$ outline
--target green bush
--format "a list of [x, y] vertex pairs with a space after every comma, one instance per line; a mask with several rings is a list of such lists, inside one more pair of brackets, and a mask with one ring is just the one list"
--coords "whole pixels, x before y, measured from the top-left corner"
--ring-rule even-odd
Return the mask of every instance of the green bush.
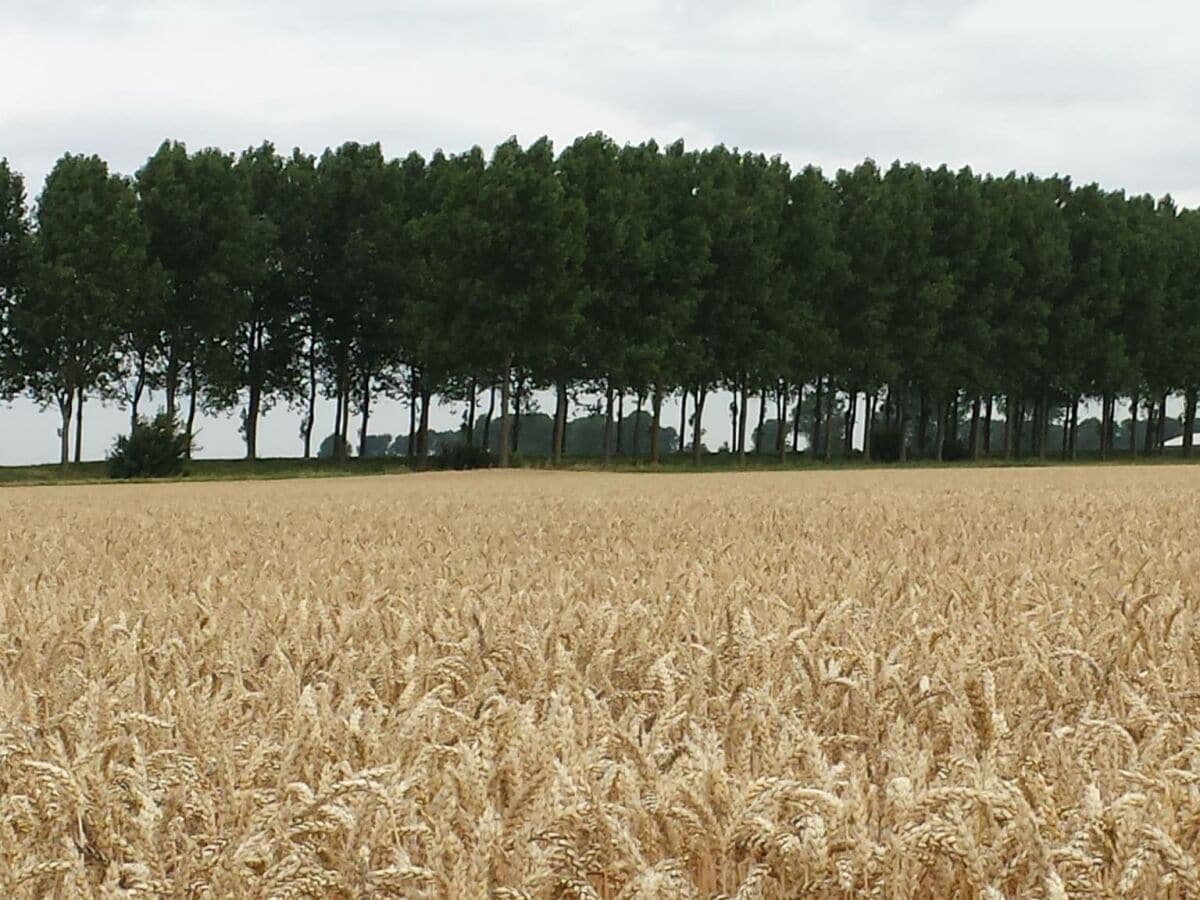
[[495, 463], [494, 458], [490, 452], [479, 447], [463, 442], [456, 442], [448, 444], [443, 444], [432, 458], [432, 464], [435, 469], [444, 470], [461, 470], [485, 468], [492, 467]]
[[164, 413], [160, 413], [153, 420], [147, 421], [140, 419], [129, 435], [119, 435], [107, 460], [110, 477], [119, 479], [168, 477], [181, 475], [189, 448], [186, 434], [181, 433], [176, 420]]
[[871, 435], [871, 456], [873, 460], [881, 462], [895, 462], [899, 460], [900, 453], [901, 433], [898, 426], [890, 425], [881, 425], [874, 428]]

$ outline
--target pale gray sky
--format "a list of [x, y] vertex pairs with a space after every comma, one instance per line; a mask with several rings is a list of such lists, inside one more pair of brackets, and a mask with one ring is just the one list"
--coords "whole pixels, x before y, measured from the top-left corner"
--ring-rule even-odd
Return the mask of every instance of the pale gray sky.
[[[66, 151], [100, 153], [118, 171], [133, 172], [165, 137], [234, 150], [271, 138], [284, 151], [297, 144], [313, 152], [346, 140], [381, 140], [389, 154], [494, 145], [514, 133], [527, 141], [545, 133], [560, 143], [597, 129], [624, 141], [683, 138], [698, 145], [719, 141], [833, 169], [868, 157], [973, 166], [976, 170], [1059, 172], [1136, 192], [1171, 193], [1186, 206], [1200, 203], [1200, 60], [1190, 44], [1200, 28], [1200, 7], [1183, 0], [928, 0], [844, 0], [840, 2], [611, 0], [600, 4], [565, 0], [442, 0], [436, 4], [366, 0], [261, 0], [253, 4], [220, 0], [0, 0], [5, 39], [5, 75], [0, 81], [0, 154], [26, 175], [33, 196], [56, 158]], [[56, 455], [56, 417], [22, 401], [0, 411], [0, 464], [53, 460]], [[266, 419], [261, 443], [268, 455], [298, 452], [297, 416], [278, 409]], [[85, 451], [100, 458], [126, 416], [91, 404], [85, 426]], [[242, 450], [235, 420], [204, 422], [204, 455], [233, 456]], [[724, 402], [712, 403], [709, 442], [718, 445], [729, 433]], [[382, 407], [374, 431], [402, 431], [400, 407]], [[445, 428], [454, 418], [445, 411], [434, 423]]]

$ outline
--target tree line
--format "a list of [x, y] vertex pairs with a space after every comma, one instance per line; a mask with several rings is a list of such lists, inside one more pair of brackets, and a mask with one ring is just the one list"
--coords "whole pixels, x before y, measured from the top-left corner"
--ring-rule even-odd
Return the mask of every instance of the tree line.
[[[366, 451], [373, 403], [381, 396], [410, 400], [409, 454], [428, 455], [430, 406], [438, 398], [465, 403], [464, 439], [509, 460], [516, 416], [535, 389], [555, 392], [551, 457], [562, 458], [570, 404], [582, 392], [599, 397], [606, 458], [627, 397], [649, 421], [646, 454], [660, 458], [664, 399], [681, 399], [677, 449], [701, 458], [705, 403], [717, 389], [733, 392], [733, 453], [746, 454], [748, 426], [782, 456], [804, 445], [818, 456], [851, 450], [855, 430], [894, 433], [901, 461], [916, 453], [941, 458], [949, 441], [961, 442], [970, 454], [1075, 453], [1081, 402], [1100, 401], [1100, 452], [1145, 450], [1162, 445], [1169, 397], [1183, 395], [1184, 454], [1190, 453], [1200, 375], [1200, 215], [1171, 201], [1072, 184], [1068, 177], [999, 176], [870, 160], [828, 178], [816, 166], [794, 171], [781, 159], [725, 148], [619, 144], [594, 133], [556, 153], [548, 138], [525, 147], [513, 138], [494, 149], [388, 159], [378, 144], [347, 143], [315, 157], [297, 150], [285, 157], [268, 142], [237, 155], [165, 141], [132, 178], [114, 174], [98, 156], [66, 155], [54, 166], [32, 210], [20, 175], [0, 161], [0, 397], [27, 396], [61, 414], [61, 460], [78, 459], [86, 400], [120, 400], [136, 429], [145, 395], [155, 389], [190, 439], [197, 411], [241, 410], [247, 457], [256, 457], [259, 419], [279, 403], [300, 410], [303, 453], [312, 455], [318, 395], [334, 400], [334, 452]], [[748, 422], [750, 400], [758, 400], [758, 427]], [[1062, 446], [1048, 447], [1053, 421]], [[1119, 429], [1117, 404], [1130, 413]]]

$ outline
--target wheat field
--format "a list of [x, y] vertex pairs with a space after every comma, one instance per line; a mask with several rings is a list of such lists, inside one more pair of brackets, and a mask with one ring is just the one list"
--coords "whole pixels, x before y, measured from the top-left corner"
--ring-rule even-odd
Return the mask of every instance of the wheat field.
[[500, 898], [1200, 896], [1200, 470], [1165, 467], [673, 475], [500, 472], [279, 482], [4, 489], [0, 501], [0, 897], [419, 897]]

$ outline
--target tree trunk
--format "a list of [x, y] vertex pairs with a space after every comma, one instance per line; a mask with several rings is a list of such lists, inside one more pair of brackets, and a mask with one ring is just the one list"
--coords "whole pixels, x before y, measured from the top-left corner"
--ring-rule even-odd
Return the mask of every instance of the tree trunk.
[[799, 454], [799, 442], [801, 430], [801, 421], [804, 386], [802, 381], [798, 386], [796, 401], [795, 411], [792, 424], [792, 454]]
[[606, 468], [610, 463], [612, 454], [611, 438], [613, 422], [614, 392], [610, 379], [607, 383], [605, 397], [605, 416], [602, 440], [602, 452], [603, 462]]
[[939, 394], [935, 397], [934, 406], [935, 415], [934, 430], [934, 439], [935, 445], [934, 449], [936, 461], [943, 462], [944, 444], [946, 429], [946, 416], [947, 406]]
[[1018, 459], [1022, 458], [1024, 451], [1024, 438], [1026, 411], [1026, 403], [1024, 397], [1022, 396], [1016, 400], [1016, 413], [1014, 434], [1015, 452]]
[[748, 405], [749, 393], [746, 379], [743, 375], [740, 385], [740, 400], [738, 414], [738, 449], [739, 463], [744, 465], [746, 454], [746, 430], [748, 415]]
[[65, 468], [69, 465], [70, 457], [70, 435], [73, 404], [75, 396], [75, 392], [73, 388], [66, 393], [65, 397], [59, 397], [59, 405], [61, 417], [60, 440], [60, 465]]
[[848, 394], [848, 402], [843, 421], [843, 458], [850, 458], [853, 448], [853, 434], [856, 422], [858, 389], [852, 389]]
[[257, 459], [257, 439], [259, 412], [261, 401], [261, 390], [257, 384], [251, 383], [249, 387], [249, 391], [245, 422], [246, 458], [251, 461]]
[[370, 375], [364, 373], [361, 385], [361, 418], [359, 446], [359, 454], [360, 458], [366, 458], [368, 453], [369, 420], [371, 395], [370, 386]]
[[470, 382], [467, 421], [465, 431], [465, 436], [467, 447], [474, 447], [474, 434], [477, 405], [477, 398], [478, 388], [476, 375], [472, 375]]
[[633, 434], [632, 457], [635, 462], [639, 461], [641, 442], [642, 417], [645, 398], [645, 391], [639, 388], [637, 395], [637, 401], [634, 419]]
[[980, 427], [981, 399], [977, 394], [972, 401], [971, 416], [969, 431], [969, 443], [972, 459], [978, 460], [980, 456], [980, 443], [981, 431]]
[[305, 459], [311, 459], [312, 451], [311, 447], [313, 430], [315, 426], [315, 411], [317, 391], [317, 377], [316, 356], [314, 350], [310, 347], [309, 354], [309, 374], [307, 413], [301, 427]]
[[74, 462], [78, 465], [82, 460], [82, 433], [83, 411], [85, 396], [84, 389], [80, 387], [77, 393], [77, 403], [75, 413], [76, 421], [74, 439]]
[[555, 468], [561, 466], [564, 448], [568, 398], [567, 393], [567, 387], [565, 381], [560, 381], [556, 387], [556, 406], [553, 426], [552, 445], [552, 463]]
[[421, 389], [421, 381], [419, 373], [414, 366], [410, 371], [409, 398], [409, 411], [408, 434], [406, 444], [406, 457], [411, 461], [415, 462], [418, 454], [417, 440], [418, 420], [418, 400]]
[[519, 453], [522, 410], [522, 402], [526, 377], [524, 371], [518, 371], [513, 398], [512, 448], [513, 452]]
[[1079, 397], [1075, 395], [1072, 399], [1070, 418], [1070, 434], [1068, 446], [1068, 452], [1071, 460], [1077, 460], [1078, 426]]
[[929, 401], [927, 391], [923, 386], [919, 393], [919, 411], [917, 441], [917, 448], [919, 455], [923, 456], [927, 455], [928, 441]]
[[984, 454], [990, 456], [992, 448], [991, 442], [992, 432], [992, 421], [994, 410], [994, 396], [990, 394], [987, 397], [985, 407], [985, 419], [983, 427], [983, 448]]
[[496, 398], [496, 386], [494, 380], [489, 389], [489, 404], [484, 423], [484, 429], [482, 441], [482, 448], [485, 453], [490, 451], [490, 433], [495, 410]]
[[351, 403], [349, 378], [347, 376], [343, 390], [342, 415], [337, 442], [337, 455], [340, 462], [344, 463], [348, 461], [350, 448], [348, 439]]
[[816, 384], [816, 390], [814, 406], [813, 434], [811, 444], [812, 456], [815, 458], [821, 446], [821, 430], [823, 422], [822, 416], [824, 393], [824, 380], [819, 377]]
[[1047, 451], [1049, 424], [1049, 399], [1044, 389], [1038, 398], [1036, 414], [1038, 425], [1036, 437], [1038, 442], [1038, 453], [1039, 459], [1045, 460]]
[[687, 415], [687, 410], [689, 391], [685, 386], [682, 390], [680, 420], [680, 425], [678, 435], [678, 440], [679, 444], [678, 451], [681, 455], [686, 453]]
[[499, 439], [499, 466], [505, 468], [509, 466], [511, 449], [510, 445], [511, 435], [510, 403], [511, 397], [511, 373], [513, 358], [513, 351], [506, 351], [503, 357], [501, 369], [501, 417]]
[[1002, 442], [1003, 444], [1003, 455], [1006, 460], [1012, 459], [1013, 454], [1012, 445], [1015, 429], [1015, 423], [1013, 420], [1016, 410], [1016, 403], [1014, 398], [1010, 395], [1005, 395], [1005, 419]]
[[899, 462], [904, 463], [908, 458], [908, 387], [905, 383], [900, 388], [897, 400], [898, 405], [897, 414], [899, 433]]
[[144, 353], [139, 353], [139, 357], [131, 403], [130, 429], [131, 433], [138, 427], [138, 421], [140, 401], [144, 391], [147, 379], [147, 360]]
[[823, 455], [825, 463], [829, 464], [832, 460], [832, 435], [833, 417], [835, 408], [836, 392], [830, 384], [827, 391], [826, 408], [826, 419], [823, 436], [824, 442], [824, 446]]
[[762, 455], [765, 451], [763, 430], [765, 425], [765, 417], [768, 391], [764, 385], [760, 390], [759, 399], [759, 413], [756, 433], [755, 434], [755, 455]]
[[1164, 393], [1160, 401], [1158, 420], [1158, 424], [1155, 453], [1162, 456], [1165, 452], [1167, 409], [1166, 410], [1168, 395]]
[[623, 452], [624, 414], [624, 390], [618, 392], [617, 403], [617, 417], [616, 426], [615, 455], [620, 457]]
[[652, 408], [652, 420], [650, 428], [650, 464], [657, 465], [660, 461], [660, 430], [662, 399], [663, 394], [661, 386], [657, 382], [654, 386], [651, 398]]
[[777, 386], [776, 399], [776, 452], [778, 459], [781, 464], [786, 461], [786, 430], [787, 382], [782, 382]]
[[429, 423], [431, 407], [431, 391], [423, 382], [420, 396], [421, 404], [417, 435], [417, 468], [423, 470], [428, 467], [430, 451], [429, 440]]
[[1185, 390], [1185, 404], [1183, 420], [1183, 439], [1182, 456], [1190, 459], [1194, 443], [1194, 435], [1196, 420], [1197, 392], [1195, 387]]
[[194, 436], [194, 423], [196, 415], [197, 404], [198, 381], [194, 362], [189, 367], [189, 409], [186, 424], [185, 432], [187, 444], [184, 458], [191, 459], [192, 447]]
[[1130, 425], [1129, 448], [1130, 453], [1133, 458], [1137, 457], [1138, 406], [1140, 398], [1136, 391], [1132, 397], [1130, 408], [1130, 414], [1131, 418]]
[[731, 392], [730, 415], [730, 426], [731, 430], [730, 445], [731, 454], [736, 454], [739, 452], [738, 431], [738, 402], [739, 392], [736, 388]]
[[178, 411], [177, 404], [177, 396], [179, 381], [179, 363], [173, 346], [168, 352], [165, 380], [166, 404], [166, 413], [173, 421], [176, 417]]
[[947, 431], [948, 438], [953, 442], [957, 442], [959, 435], [960, 395], [960, 391], [955, 389], [952, 400]]
[[707, 388], [701, 385], [696, 392], [696, 404], [693, 419], [693, 433], [692, 446], [693, 464], [698, 466], [701, 460], [702, 446], [702, 421], [703, 411], [707, 395]]

